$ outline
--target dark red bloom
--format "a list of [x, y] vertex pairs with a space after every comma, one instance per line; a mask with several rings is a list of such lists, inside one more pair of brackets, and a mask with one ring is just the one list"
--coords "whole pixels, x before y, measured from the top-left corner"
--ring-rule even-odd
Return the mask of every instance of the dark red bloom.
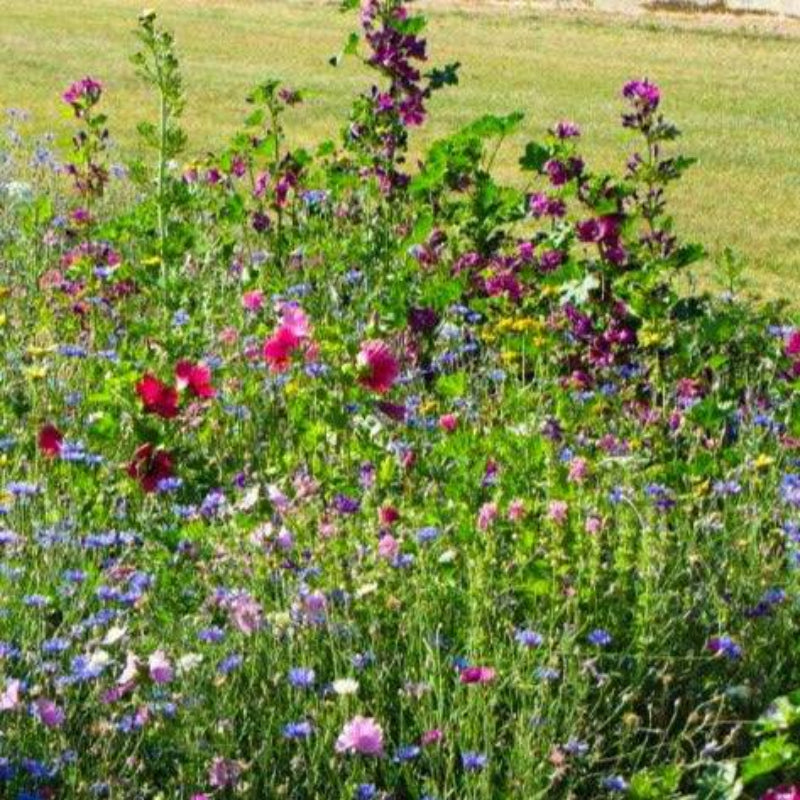
[[150, 443], [146, 443], [138, 448], [135, 452], [132, 460], [127, 467], [127, 472], [130, 477], [138, 480], [143, 490], [148, 493], [155, 491], [160, 481], [174, 476], [172, 455], [167, 451], [156, 447]]
[[52, 424], [46, 424], [41, 429], [38, 435], [38, 445], [42, 454], [48, 457], [57, 457], [60, 453], [64, 435]]
[[216, 392], [211, 383], [211, 371], [209, 367], [203, 363], [193, 364], [189, 361], [183, 360], [176, 365], [175, 373], [179, 389], [188, 388], [197, 398], [215, 398]]
[[166, 419], [177, 417], [178, 411], [177, 403], [178, 399], [177, 390], [163, 383], [150, 373], [146, 373], [136, 385], [136, 391], [142, 402], [147, 413], [154, 413]]

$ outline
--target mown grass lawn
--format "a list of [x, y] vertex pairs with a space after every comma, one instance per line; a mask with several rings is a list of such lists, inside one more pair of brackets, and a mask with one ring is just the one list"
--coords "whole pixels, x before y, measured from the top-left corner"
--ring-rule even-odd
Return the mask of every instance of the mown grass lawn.
[[[667, 111], [685, 130], [684, 148], [700, 161], [680, 190], [675, 209], [682, 231], [706, 244], [712, 253], [729, 244], [747, 256], [752, 285], [767, 296], [794, 298], [800, 261], [800, 156], [796, 136], [800, 120], [796, 89], [800, 84], [800, 40], [608, 18], [538, 14], [516, 9], [477, 12], [448, 6], [431, 7], [432, 56], [437, 62], [460, 60], [462, 85], [458, 92], [440, 94], [432, 104], [432, 121], [418, 137], [415, 150], [480, 114], [520, 109], [528, 115], [522, 133], [506, 146], [499, 163], [508, 174], [524, 143], [561, 116], [580, 122], [586, 131], [587, 155], [596, 163], [611, 166], [625, 158], [627, 140], [618, 127], [619, 87], [629, 76], [649, 75], [665, 88]], [[274, 74], [310, 91], [309, 101], [291, 117], [292, 134], [305, 145], [338, 133], [350, 99], [366, 79], [355, 60], [333, 70], [319, 54], [336, 52], [355, 20], [340, 15], [333, 4], [260, 0], [174, 0], [159, 10], [165, 23], [175, 30], [182, 54], [189, 99], [187, 124], [195, 151], [223, 141], [244, 109], [244, 94], [257, 80]], [[131, 32], [141, 3], [136, 0], [76, 0], [67, 4], [36, 0], [4, 0], [0, 42], [0, 105], [26, 108], [34, 112], [33, 130], [68, 131], [58, 94], [70, 79], [90, 72], [107, 82], [112, 130], [123, 153], [136, 145], [135, 122], [154, 113], [126, 58], [135, 46]]]

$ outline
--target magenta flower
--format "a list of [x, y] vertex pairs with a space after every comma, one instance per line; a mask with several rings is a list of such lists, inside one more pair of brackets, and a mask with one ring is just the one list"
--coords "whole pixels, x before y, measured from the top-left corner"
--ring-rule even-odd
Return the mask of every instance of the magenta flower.
[[568, 513], [568, 502], [557, 500], [549, 502], [547, 516], [549, 520], [557, 524], [562, 524], [566, 521]]
[[357, 716], [344, 725], [343, 729], [336, 742], [335, 748], [337, 753], [348, 753], [379, 757], [383, 755], [383, 732], [381, 726], [372, 718]]
[[241, 776], [242, 766], [238, 761], [221, 757], [215, 757], [212, 762], [209, 768], [209, 783], [212, 788], [223, 788], [235, 786]]
[[795, 784], [791, 786], [785, 785], [768, 790], [761, 798], [761, 800], [800, 800], [800, 785]]
[[399, 368], [397, 360], [388, 345], [380, 340], [370, 340], [362, 343], [357, 358], [357, 364], [360, 372], [359, 383], [377, 393], [384, 394], [392, 388], [399, 374]]
[[462, 684], [479, 684], [484, 685], [493, 682], [496, 677], [496, 670], [490, 667], [482, 666], [465, 667], [460, 673], [459, 679]]
[[229, 602], [229, 611], [231, 620], [238, 630], [248, 635], [250, 635], [259, 629], [263, 622], [263, 614], [261, 606], [253, 597], [246, 593], [242, 593]]
[[85, 110], [94, 105], [99, 101], [102, 93], [102, 84], [88, 76], [75, 82], [63, 93], [62, 98], [64, 102], [72, 106], [75, 111], [76, 116], [82, 116]]
[[637, 109], [645, 113], [653, 112], [658, 106], [661, 98], [661, 93], [659, 87], [645, 78], [642, 80], [633, 80], [625, 84], [623, 88], [623, 96], [632, 102]]

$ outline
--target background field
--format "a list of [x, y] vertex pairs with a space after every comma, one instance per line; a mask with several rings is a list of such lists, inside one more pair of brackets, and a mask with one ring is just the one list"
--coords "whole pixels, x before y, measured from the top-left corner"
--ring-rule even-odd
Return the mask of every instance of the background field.
[[[739, 25], [705, 26], [686, 22], [542, 12], [516, 7], [474, 7], [429, 4], [431, 53], [434, 61], [462, 61], [462, 85], [432, 102], [432, 122], [416, 139], [418, 152], [431, 140], [486, 112], [526, 111], [524, 131], [505, 149], [499, 168], [510, 178], [522, 144], [560, 117], [574, 119], [584, 127], [586, 152], [593, 163], [611, 167], [625, 158], [627, 138], [618, 126], [619, 88], [627, 77], [647, 75], [664, 86], [667, 112], [685, 130], [684, 149], [701, 160], [679, 191], [675, 207], [682, 230], [707, 244], [713, 253], [729, 243], [748, 257], [751, 282], [762, 294], [792, 298], [800, 285], [800, 150], [796, 141], [800, 122], [800, 41], [795, 36], [748, 30]], [[364, 85], [364, 77], [354, 60], [336, 70], [327, 65], [325, 55], [336, 53], [355, 18], [341, 16], [332, 4], [259, 0], [171, 0], [159, 9], [164, 22], [175, 30], [183, 60], [189, 100], [186, 119], [195, 153], [220, 144], [242, 116], [246, 91], [260, 78], [275, 75], [312, 92], [308, 102], [290, 116], [291, 133], [305, 145], [337, 133], [352, 96]], [[70, 79], [89, 73], [106, 81], [112, 129], [122, 152], [135, 146], [134, 123], [152, 113], [152, 99], [143, 94], [127, 58], [135, 46], [131, 32], [142, 3], [135, 0], [3, 0], [0, 33], [0, 105], [27, 108], [35, 113], [31, 125], [35, 131], [56, 130], [62, 137], [70, 129], [57, 96]]]

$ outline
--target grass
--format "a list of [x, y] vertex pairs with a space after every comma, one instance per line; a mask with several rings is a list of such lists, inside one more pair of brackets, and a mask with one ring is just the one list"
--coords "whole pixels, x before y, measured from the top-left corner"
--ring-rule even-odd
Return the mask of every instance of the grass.
[[[800, 119], [794, 88], [800, 84], [799, 40], [679, 25], [648, 24], [612, 18], [536, 14], [518, 9], [475, 10], [449, 6], [431, 8], [432, 57], [438, 62], [462, 62], [460, 91], [435, 98], [431, 123], [417, 139], [415, 150], [484, 112], [526, 111], [523, 133], [507, 146], [498, 167], [509, 175], [522, 144], [561, 116], [580, 121], [587, 135], [587, 154], [594, 163], [611, 166], [625, 158], [627, 139], [618, 126], [620, 84], [629, 77], [646, 74], [663, 85], [668, 113], [685, 131], [684, 149], [700, 160], [680, 190], [674, 207], [682, 231], [706, 244], [712, 254], [729, 244], [746, 255], [752, 285], [766, 296], [793, 298], [800, 259], [800, 158], [795, 135]], [[292, 134], [305, 145], [337, 133], [353, 94], [364, 85], [364, 75], [353, 61], [334, 71], [319, 54], [336, 52], [355, 20], [339, 15], [332, 4], [259, 0], [174, 0], [160, 10], [164, 22], [175, 30], [183, 59], [189, 102], [185, 118], [195, 152], [220, 144], [244, 109], [243, 96], [258, 79], [275, 74], [311, 91], [309, 102], [291, 116]], [[69, 131], [57, 93], [72, 78], [89, 72], [107, 81], [112, 130], [123, 152], [135, 146], [134, 123], [153, 114], [152, 100], [142, 92], [127, 58], [135, 46], [131, 31], [141, 4], [135, 0], [79, 0], [66, 4], [37, 0], [4, 0], [0, 49], [14, 57], [0, 59], [0, 104], [33, 110], [35, 130]]]

